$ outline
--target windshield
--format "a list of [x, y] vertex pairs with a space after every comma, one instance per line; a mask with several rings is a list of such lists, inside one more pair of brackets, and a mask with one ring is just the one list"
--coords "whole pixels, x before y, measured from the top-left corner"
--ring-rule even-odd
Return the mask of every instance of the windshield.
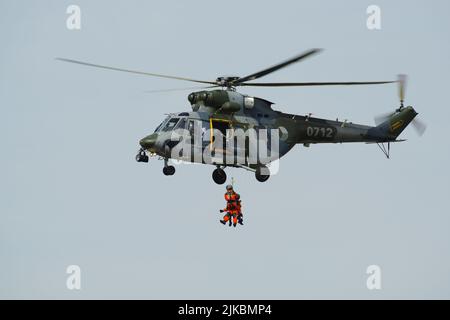
[[160, 131], [160, 130], [167, 121], [169, 118], [168, 116], [162, 123], [158, 125], [154, 132], [156, 132]]
[[171, 118], [165, 125], [162, 130], [163, 131], [169, 131], [173, 129], [175, 127], [179, 120], [179, 118]]
[[186, 125], [186, 120], [185, 118], [181, 118], [181, 119], [177, 125], [176, 128], [179, 129], [185, 129]]

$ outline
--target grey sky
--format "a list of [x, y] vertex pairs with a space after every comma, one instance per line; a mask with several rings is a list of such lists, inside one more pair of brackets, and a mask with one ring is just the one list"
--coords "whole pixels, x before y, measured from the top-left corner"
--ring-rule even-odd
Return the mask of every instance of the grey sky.
[[[447, 140], [449, 127], [448, 88], [450, 46], [448, 40], [450, 3], [446, 1], [188, 1], [0, 1], [0, 133], [2, 138], [0, 224], [0, 298], [234, 298], [450, 298], [449, 172], [450, 154]], [[263, 79], [269, 81], [357, 81], [393, 79], [397, 73], [408, 73], [407, 104], [412, 104], [429, 127], [421, 139], [409, 128], [401, 135], [410, 141], [393, 146], [391, 161], [386, 160], [375, 145], [356, 144], [297, 147], [281, 160], [280, 172], [263, 185], [248, 171], [227, 169], [243, 199], [246, 227], [230, 229], [218, 223], [225, 187], [213, 184], [210, 166], [180, 166], [173, 177], [162, 176], [162, 162], [154, 160], [147, 165], [134, 162], [139, 139], [155, 129], [167, 112], [190, 110], [186, 92], [147, 94], [146, 90], [183, 87], [186, 83], [86, 68], [55, 61], [53, 57], [64, 57], [135, 69], [212, 80], [223, 74], [246, 75], [313, 47], [327, 49], [321, 54]], [[344, 119], [370, 125], [375, 114], [390, 111], [399, 104], [395, 85], [345, 88], [244, 89], [240, 91], [276, 102], [275, 109], [300, 114], [312, 112], [319, 117]], [[67, 291], [65, 268], [72, 263], [82, 268], [82, 291]], [[366, 27], [366, 7], [372, 3], [382, 7], [382, 31], [369, 31]], [[70, 32], [66, 27], [66, 7], [77, 3], [82, 9], [82, 30]], [[382, 269], [382, 291], [369, 291], [366, 287], [366, 268], [373, 263]]]

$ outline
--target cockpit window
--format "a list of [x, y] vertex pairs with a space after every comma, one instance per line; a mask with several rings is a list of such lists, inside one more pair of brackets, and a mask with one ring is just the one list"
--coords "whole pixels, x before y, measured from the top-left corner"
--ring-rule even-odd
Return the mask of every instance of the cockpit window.
[[181, 118], [181, 119], [176, 126], [177, 129], [185, 129], [186, 125], [186, 120], [185, 118]]
[[158, 125], [154, 132], [158, 132], [161, 127], [163, 123], [162, 123]]
[[167, 121], [169, 118], [168, 116], [162, 123], [158, 125], [154, 132], [156, 132], [160, 131], [163, 126]]
[[155, 132], [159, 132], [157, 131], [161, 128], [162, 124], [162, 121], [159, 125], [159, 126], [156, 127]]
[[179, 120], [179, 118], [171, 118], [166, 124], [162, 130], [163, 131], [169, 131], [173, 129], [174, 129], [174, 128], [178, 122]]

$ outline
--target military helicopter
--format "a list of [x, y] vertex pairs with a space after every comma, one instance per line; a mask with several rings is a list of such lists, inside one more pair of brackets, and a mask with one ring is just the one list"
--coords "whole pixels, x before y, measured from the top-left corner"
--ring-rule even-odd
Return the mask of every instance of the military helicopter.
[[[312, 144], [325, 143], [341, 143], [360, 142], [377, 144], [388, 159], [390, 157], [390, 143], [405, 141], [397, 139], [403, 130], [413, 121], [419, 134], [423, 134], [426, 126], [415, 119], [417, 113], [412, 106], [404, 106], [406, 76], [402, 75], [397, 80], [387, 81], [343, 82], [252, 82], [258, 79], [318, 53], [322, 49], [311, 49], [292, 58], [268, 68], [243, 77], [235, 76], [222, 76], [213, 81], [186, 78], [119, 68], [62, 58], [57, 58], [57, 60], [105, 69], [162, 78], [192, 82], [207, 85], [188, 95], [192, 110], [191, 112], [172, 113], [149, 135], [140, 140], [140, 148], [136, 157], [137, 162], [148, 162], [150, 157], [156, 156], [164, 162], [163, 173], [168, 176], [175, 174], [175, 167], [169, 164], [169, 159], [173, 159], [196, 163], [210, 164], [216, 167], [212, 174], [213, 181], [220, 185], [226, 182], [227, 176], [224, 170], [227, 167], [238, 167], [254, 172], [256, 179], [261, 182], [267, 181], [271, 175], [268, 166], [271, 162], [280, 158], [288, 152], [298, 143], [308, 147]], [[273, 103], [267, 100], [242, 94], [235, 90], [239, 87], [287, 87], [377, 85], [397, 82], [399, 87], [400, 106], [392, 112], [375, 119], [376, 126], [356, 124], [346, 121], [331, 120], [316, 118], [310, 114], [302, 115], [283, 113], [272, 108]], [[255, 141], [245, 140], [244, 150], [239, 161], [226, 162], [222, 161], [226, 155], [239, 153], [238, 146], [215, 148], [212, 152], [213, 156], [207, 162], [203, 157], [197, 158], [193, 155], [212, 149], [213, 144], [218, 141], [226, 142], [235, 138], [232, 134], [239, 129], [245, 130], [256, 129], [275, 130], [281, 134], [277, 137], [277, 150], [272, 158], [265, 162], [257, 160], [250, 164], [248, 148], [254, 147]], [[182, 140], [191, 141], [201, 134], [200, 144], [194, 145], [187, 156], [174, 152]], [[189, 138], [177, 136], [174, 140], [174, 132], [181, 129], [189, 134]], [[272, 154], [272, 148], [267, 145], [267, 152]], [[200, 128], [199, 133], [195, 133], [195, 128]], [[221, 135], [219, 140], [216, 131]]]

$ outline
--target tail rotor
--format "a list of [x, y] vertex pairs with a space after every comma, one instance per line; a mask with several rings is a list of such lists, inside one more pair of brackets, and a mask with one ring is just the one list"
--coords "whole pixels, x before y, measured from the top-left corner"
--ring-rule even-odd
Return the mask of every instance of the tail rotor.
[[398, 77], [397, 84], [398, 82], [398, 93], [400, 101], [400, 105], [399, 110], [400, 112], [403, 107], [404, 109], [404, 103], [406, 86], [407, 82], [407, 75], [403, 74], [399, 74]]
[[[399, 74], [397, 79], [398, 87], [398, 94], [400, 102], [400, 106], [392, 112], [382, 114], [375, 116], [374, 121], [377, 126], [387, 121], [394, 115], [401, 112], [405, 108], [404, 104], [406, 92], [407, 79], [407, 75], [403, 74]], [[414, 118], [411, 123], [419, 136], [422, 136], [426, 130], [426, 124], [418, 119]]]

